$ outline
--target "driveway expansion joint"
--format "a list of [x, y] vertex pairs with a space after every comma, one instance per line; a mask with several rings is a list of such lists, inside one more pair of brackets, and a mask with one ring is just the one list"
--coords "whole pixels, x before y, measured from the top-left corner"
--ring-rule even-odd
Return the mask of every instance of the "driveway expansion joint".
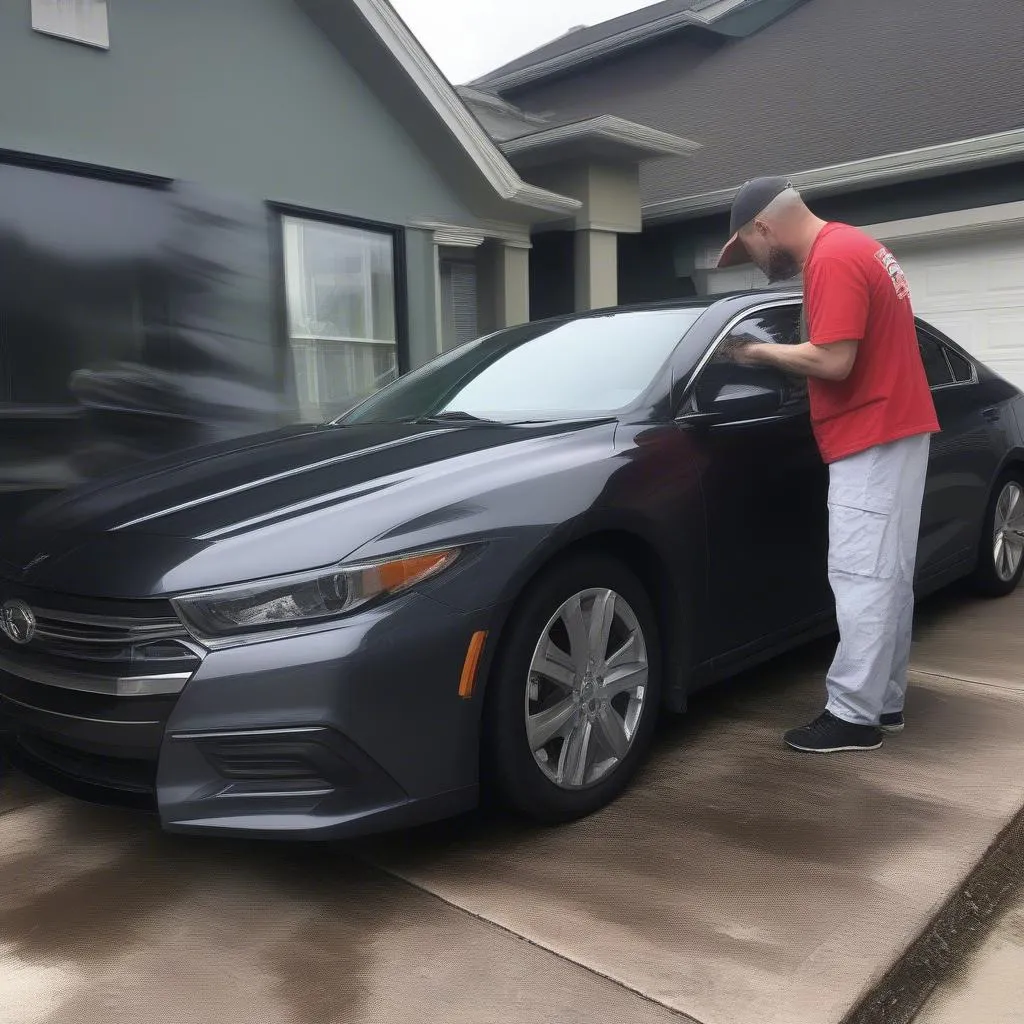
[[476, 913], [420, 884], [385, 868], [364, 855], [357, 858], [374, 870], [378, 871], [412, 889], [436, 900], [463, 915], [495, 929], [551, 956], [566, 964], [611, 984], [641, 1001], [667, 1012], [684, 1024], [705, 1024], [700, 1020], [638, 990], [633, 988], [616, 978], [577, 961], [553, 948], [526, 936], [481, 914]]
[[936, 988], [977, 951], [1000, 914], [1024, 893], [1024, 808], [1021, 808], [960, 886], [886, 974], [844, 1018], [841, 1024], [912, 1024]]

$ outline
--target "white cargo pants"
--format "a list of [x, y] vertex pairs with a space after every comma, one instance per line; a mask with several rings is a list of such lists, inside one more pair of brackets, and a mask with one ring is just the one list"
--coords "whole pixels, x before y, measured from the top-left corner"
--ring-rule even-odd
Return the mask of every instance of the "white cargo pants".
[[827, 677], [828, 710], [840, 719], [857, 724], [878, 724], [881, 715], [903, 711], [906, 691], [914, 608], [914, 575], [931, 435], [925, 434], [878, 446], [830, 465], [828, 573], [836, 604], [840, 643]]

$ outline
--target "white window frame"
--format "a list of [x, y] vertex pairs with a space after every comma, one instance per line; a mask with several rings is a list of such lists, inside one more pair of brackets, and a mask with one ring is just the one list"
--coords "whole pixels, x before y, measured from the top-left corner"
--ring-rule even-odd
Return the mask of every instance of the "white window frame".
[[[301, 406], [320, 401], [325, 389], [321, 388], [317, 342], [335, 342], [394, 349], [396, 372], [402, 364], [399, 289], [402, 285], [396, 251], [401, 239], [384, 225], [377, 228], [282, 211], [280, 218], [280, 229], [282, 233], [286, 300], [287, 336], [291, 358], [302, 365], [308, 386], [308, 395], [296, 394]], [[395, 337], [391, 339], [374, 337], [376, 325], [373, 298], [373, 261], [368, 249], [363, 249], [360, 270], [352, 276], [359, 276], [362, 293], [363, 313], [367, 336], [363, 337], [317, 330], [293, 330], [292, 309], [300, 309], [305, 315], [306, 324], [315, 323], [316, 309], [308, 310], [307, 291], [309, 285], [302, 234], [306, 226], [345, 231], [387, 239], [391, 254], [391, 279], [394, 292], [392, 299]], [[309, 342], [306, 346], [294, 343]]]

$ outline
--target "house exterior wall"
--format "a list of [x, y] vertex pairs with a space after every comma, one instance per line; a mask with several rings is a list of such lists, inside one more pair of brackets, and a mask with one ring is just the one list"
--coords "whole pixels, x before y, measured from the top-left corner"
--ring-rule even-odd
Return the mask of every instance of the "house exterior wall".
[[[153, 367], [152, 352], [162, 351], [159, 372], [182, 373], [182, 361], [166, 353], [186, 336], [211, 393], [233, 394], [236, 413], [248, 403], [235, 386], [246, 360], [221, 359], [215, 350], [247, 340], [263, 348], [258, 365], [272, 368], [275, 404], [262, 409], [273, 421], [295, 418], [296, 371], [287, 347], [284, 217], [305, 218], [389, 237], [393, 245], [396, 300], [393, 326], [400, 370], [420, 365], [438, 352], [437, 251], [433, 231], [416, 224], [450, 223], [470, 228], [492, 219], [500, 205], [490, 186], [453, 142], [424, 142], [424, 126], [402, 124], [403, 109], [354, 69], [365, 56], [350, 59], [290, 0], [152, 0], [109, 3], [109, 51], [33, 32], [30, 0], [0, 3], [0, 173], [0, 240], [0, 253], [26, 245], [40, 268], [49, 260], [76, 279], [104, 280], [105, 259], [114, 258], [119, 279], [156, 276], [173, 293], [143, 310], [147, 322], [123, 353], [95, 350], [75, 333], [86, 317], [68, 307], [60, 288], [50, 289], [56, 320], [41, 334], [36, 323], [45, 303], [36, 303], [33, 322], [23, 320], [18, 337], [0, 338], [0, 422], [9, 434], [49, 438], [43, 451], [0, 448], [0, 492], [17, 497], [19, 486], [57, 489], [76, 475], [60, 458], [68, 437], [81, 436], [66, 358], [50, 374], [70, 382], [63, 396], [38, 401], [31, 387], [2, 386], [12, 372], [7, 355], [31, 336], [34, 352], [49, 344], [67, 347], [81, 369], [113, 355]], [[63, 253], [79, 210], [91, 208], [90, 193], [110, 198], [110, 219], [136, 206], [162, 228], [151, 238], [111, 256], [102, 244], [123, 232], [103, 229], [102, 215], [76, 252]], [[45, 208], [53, 195], [68, 198], [65, 218], [35, 217], [2, 183], [16, 181]], [[189, 256], [213, 254], [205, 285], [217, 280], [216, 294], [198, 295]], [[219, 211], [236, 220], [221, 232]], [[522, 305], [526, 298], [514, 294], [505, 302]], [[80, 190], [81, 181], [107, 186]], [[121, 298], [117, 316], [131, 305]], [[254, 385], [266, 391], [266, 374]], [[235, 433], [255, 428], [235, 423]]]
[[[327, 215], [402, 227], [416, 220], [446, 221], [471, 226], [477, 222], [461, 193], [333, 45], [291, 0], [153, 0], [109, 5], [110, 51], [90, 48], [32, 31], [29, 3], [0, 3], [0, 91], [6, 97], [0, 125], [0, 152], [22, 154], [171, 179], [194, 182], [259, 203], [279, 203]], [[435, 250], [427, 232], [407, 231], [402, 256], [407, 278], [403, 300], [410, 329], [404, 365], [417, 365], [437, 351], [436, 327]]]
[[[893, 184], [844, 194], [809, 198], [808, 203], [819, 216], [860, 226], [1009, 203], [1024, 200], [1024, 161], [980, 170]], [[622, 240], [628, 257], [620, 256], [620, 301], [627, 303], [682, 296], [703, 290], [695, 257], [725, 243], [728, 236], [728, 212], [647, 227], [641, 236]]]
[[347, 65], [344, 58], [290, 0], [148, 0], [144, 3], [110, 3], [110, 51], [99, 51], [32, 32], [28, 3], [0, 3], [0, 84], [5, 98], [0, 130], [0, 148], [194, 181], [269, 200], [397, 224], [421, 215], [462, 221], [472, 216], [393, 115]]

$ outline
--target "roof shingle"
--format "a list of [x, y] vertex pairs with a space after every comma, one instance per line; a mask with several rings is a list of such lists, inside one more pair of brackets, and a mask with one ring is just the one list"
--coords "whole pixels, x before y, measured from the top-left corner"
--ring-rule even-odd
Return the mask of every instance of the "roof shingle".
[[980, 0], [967, 7], [959, 0], [810, 0], [756, 34], [722, 44], [684, 31], [585, 68], [560, 79], [506, 93], [506, 98], [531, 112], [551, 114], [562, 123], [606, 112], [689, 138], [704, 146], [696, 155], [653, 162], [642, 169], [643, 201], [650, 203], [734, 186], [756, 174], [789, 173], [1024, 127], [1024, 5], [1021, 0]]

